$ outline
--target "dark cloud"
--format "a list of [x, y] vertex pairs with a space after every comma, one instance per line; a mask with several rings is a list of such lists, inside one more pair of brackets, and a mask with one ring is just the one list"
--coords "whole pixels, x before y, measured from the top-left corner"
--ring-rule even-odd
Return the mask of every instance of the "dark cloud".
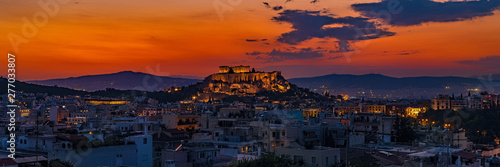
[[271, 8], [270, 4], [268, 2], [264, 2], [262, 3], [266, 6], [264, 7]]
[[[353, 41], [354, 40], [362, 40], [373, 39], [382, 37], [395, 35], [395, 33], [378, 28], [374, 22], [370, 22], [368, 18], [356, 17], [337, 17], [322, 15], [320, 15], [320, 11], [286, 10], [278, 14], [281, 16], [273, 17], [273, 20], [280, 23], [284, 22], [291, 23], [294, 31], [282, 34], [277, 40], [280, 42], [290, 44], [297, 44], [315, 37], [320, 38], [335, 38], [341, 40]], [[332, 27], [324, 28], [325, 25], [338, 24], [343, 26], [340, 27]]]
[[246, 55], [257, 56], [255, 55], [265, 54], [265, 52], [261, 52], [255, 51], [254, 52], [246, 53]]
[[278, 62], [286, 60], [307, 59], [312, 59], [316, 58], [323, 57], [326, 52], [327, 54], [327, 50], [321, 49], [315, 49], [310, 47], [308, 48], [302, 48], [288, 47], [290, 48], [276, 49], [271, 50], [273, 51], [267, 52], [262, 52], [256, 51], [248, 53], [245, 55], [256, 56], [257, 59], [261, 59], [265, 62]]
[[281, 6], [276, 6], [272, 8], [274, 9], [272, 10], [278, 11], [283, 9], [283, 7]]
[[331, 60], [336, 59], [338, 58], [342, 58], [344, 56], [332, 56], [328, 58]]
[[268, 43], [267, 40], [268, 39], [245, 39], [246, 42], [257, 42]]
[[398, 55], [409, 55], [419, 53], [419, 51], [402, 51], [402, 52], [395, 54]]
[[[391, 25], [398, 26], [404, 26], [419, 25], [428, 22], [450, 22], [466, 20], [486, 16], [493, 15], [493, 11], [499, 8], [500, 4], [499, 0], [462, 1], [458, 2], [454, 2], [450, 1], [446, 2], [436, 2], [429, 0], [382, 0], [381, 2], [373, 3], [354, 4], [351, 6], [354, 10], [359, 12], [366, 17], [381, 19]], [[390, 14], [388, 15], [379, 15], [382, 13]]]
[[267, 2], [263, 2], [264, 6], [267, 8], [271, 8], [273, 10], [278, 11], [283, 9], [283, 6], [278, 5], [273, 7]]
[[500, 68], [500, 56], [486, 56], [488, 57], [484, 57], [477, 60], [468, 60], [458, 61], [460, 64], [473, 66], [479, 68], [495, 70], [499, 70]]

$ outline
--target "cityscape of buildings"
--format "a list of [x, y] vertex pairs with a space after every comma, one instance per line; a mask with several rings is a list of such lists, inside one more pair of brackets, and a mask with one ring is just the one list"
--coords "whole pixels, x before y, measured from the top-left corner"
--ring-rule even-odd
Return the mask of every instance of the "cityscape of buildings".
[[0, 167], [500, 167], [500, 0], [208, 0], [0, 0], [1, 44], [4, 56], [0, 79], [3, 92], [0, 100]]
[[[472, 114], [481, 111], [499, 113], [499, 95], [483, 92], [479, 94], [464, 93], [459, 95], [440, 94], [431, 99], [401, 99], [397, 100], [353, 98], [344, 95], [330, 95], [327, 91], [315, 98], [303, 92], [292, 92], [294, 98], [280, 100], [258, 93], [265, 90], [282, 94], [296, 90], [276, 72], [269, 73], [256, 71], [248, 66], [227, 67], [221, 66], [219, 72], [208, 77], [203, 89], [189, 98], [173, 102], [165, 102], [139, 94], [132, 97], [113, 98], [93, 95], [50, 95], [44, 92], [34, 93], [20, 92], [16, 94], [16, 114], [15, 159], [4, 157], [0, 161], [3, 166], [21, 167], [28, 166], [54, 166], [66, 164], [80, 167], [111, 166], [161, 167], [236, 166], [240, 163], [255, 161], [269, 155], [290, 161], [289, 166], [317, 167], [350, 166], [500, 166], [500, 139], [496, 136], [499, 132], [478, 131], [479, 137], [494, 135], [493, 140], [473, 138], [465, 127]], [[10, 137], [6, 128], [1, 128], [0, 133], [2, 155], [8, 155]], [[2, 97], [0, 109], [2, 127], [7, 127], [8, 121], [7, 95]], [[219, 94], [240, 97], [235, 99], [221, 98]], [[163, 93], [182, 91], [181, 88], [171, 88]]]

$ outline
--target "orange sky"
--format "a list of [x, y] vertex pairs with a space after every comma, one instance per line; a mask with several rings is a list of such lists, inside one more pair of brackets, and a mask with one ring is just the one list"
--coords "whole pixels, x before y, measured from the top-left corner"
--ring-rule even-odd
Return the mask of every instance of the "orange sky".
[[[292, 45], [276, 41], [281, 34], [292, 31], [291, 24], [274, 22], [271, 18], [279, 15], [280, 11], [275, 11], [265, 7], [261, 1], [241, 0], [241, 4], [228, 4], [238, 0], [193, 0], [189, 1], [181, 0], [60, 0], [70, 2], [59, 5], [59, 11], [53, 16], [49, 16], [47, 24], [37, 27], [38, 31], [33, 38], [27, 38], [27, 43], [20, 44], [16, 53], [7, 35], [13, 33], [22, 36], [23, 16], [33, 23], [33, 16], [44, 11], [34, 0], [0, 0], [0, 18], [1, 32], [0, 45], [5, 54], [12, 51], [17, 57], [17, 79], [24, 80], [47, 79], [109, 73], [128, 70], [164, 75], [205, 76], [216, 72], [219, 65], [250, 65], [262, 70], [282, 70], [286, 78], [323, 75], [334, 73], [379, 73], [393, 76], [452, 75], [466, 76], [499, 73], [498, 69], [487, 69], [460, 64], [456, 61], [471, 60], [500, 55], [500, 13], [497, 9], [493, 15], [462, 21], [442, 23], [426, 23], [422, 25], [404, 27], [386, 25], [382, 26], [397, 35], [360, 42], [366, 44], [350, 54], [350, 62], [340, 53], [327, 54], [323, 57], [307, 59], [293, 59], [275, 62], [263, 62], [245, 54], [256, 51], [263, 52], [291, 47]], [[353, 3], [379, 2], [366, 0], [338, 0], [332, 1], [322, 0], [317, 3], [295, 0], [285, 4], [284, 1], [272, 0], [267, 2], [273, 6], [281, 5], [286, 9], [306, 10], [317, 11], [327, 9], [328, 13], [339, 17], [360, 15], [349, 7]], [[334, 48], [336, 39], [312, 39], [293, 46], [299, 48], [313, 47]], [[232, 9], [222, 14], [221, 20], [213, 3], [217, 1], [227, 5]], [[247, 42], [246, 39], [267, 39], [268, 45], [263, 42]], [[339, 55], [342, 58], [328, 59]], [[6, 59], [2, 64], [6, 69]], [[6, 75], [6, 70], [2, 70], [2, 75]]]

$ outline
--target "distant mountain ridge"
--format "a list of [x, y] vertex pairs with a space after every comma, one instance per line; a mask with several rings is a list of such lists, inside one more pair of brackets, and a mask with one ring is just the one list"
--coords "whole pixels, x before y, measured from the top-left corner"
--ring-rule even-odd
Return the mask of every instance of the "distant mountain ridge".
[[[376, 74], [355, 75], [347, 74], [330, 74], [330, 75], [302, 78], [294, 78], [286, 80], [300, 87], [307, 88], [321, 93], [323, 91], [328, 90], [333, 94], [348, 94], [352, 96], [362, 96], [358, 93], [372, 91], [373, 96], [378, 97], [386, 96], [389, 97], [423, 97], [427, 98], [432, 97], [439, 93], [449, 94], [456, 93], [466, 93], [471, 90], [480, 91], [489, 91], [495, 93], [500, 93], [500, 84], [494, 85], [500, 82], [497, 74], [492, 75], [492, 81], [489, 81], [489, 76], [471, 77], [458, 77], [454, 76], [434, 77], [425, 76], [419, 77], [405, 77], [399, 78]], [[120, 90], [134, 90], [155, 91], [162, 90], [173, 86], [178, 87], [192, 85], [203, 80], [158, 76], [145, 73], [127, 71], [123, 71], [117, 73], [94, 75], [37, 81], [28, 81], [26, 82], [40, 85], [65, 87], [73, 89], [90, 91], [103, 90], [107, 88], [112, 88]]]
[[[46, 93], [50, 95], [58, 95], [62, 96], [67, 95], [84, 95], [88, 94], [88, 92], [61, 87], [51, 86], [45, 86], [18, 81], [14, 82], [15, 88], [13, 88], [16, 92], [31, 93]], [[8, 86], [8, 82], [7, 78], [1, 77], [0, 78], [0, 82], [1, 86], [0, 86], [3, 90], [7, 90]]]
[[107, 88], [112, 88], [122, 90], [134, 90], [155, 91], [162, 90], [165, 88], [187, 86], [195, 83], [201, 80], [194, 79], [178, 78], [163, 76], [158, 76], [150, 74], [138, 72], [125, 71], [115, 73], [95, 75], [90, 75], [75, 77], [56, 79], [43, 80], [25, 81], [28, 83], [38, 84], [39, 85], [52, 86], [56, 85], [60, 87], [64, 87], [79, 90], [94, 91], [99, 90], [103, 90]]
[[461, 85], [480, 84], [480, 80], [476, 78], [469, 78], [452, 76], [438, 77], [431, 77], [427, 76], [417, 77], [407, 77], [399, 78], [391, 77], [379, 74], [352, 75], [350, 74], [331, 74], [329, 75], [320, 76], [316, 77], [300, 78], [295, 78], [289, 79], [289, 81], [299, 86], [310, 87], [319, 87], [324, 86], [331, 87], [335, 87], [342, 88], [340, 87], [356, 88], [379, 89], [393, 89], [413, 87], [414, 88], [439, 88], [449, 86], [457, 85]]
[[[297, 78], [287, 79], [292, 83], [300, 87], [312, 89], [318, 92], [328, 90], [333, 93], [338, 94], [347, 94], [360, 96], [360, 92], [372, 91], [373, 96], [378, 97], [388, 96], [399, 97], [407, 95], [413, 97], [433, 97], [439, 93], [449, 94], [456, 93], [466, 93], [471, 90], [476, 91], [487, 91], [496, 93], [500, 93], [500, 85], [490, 85], [499, 82], [494, 79], [491, 81], [482, 80], [477, 77], [473, 78], [461, 77], [454, 76], [434, 77], [425, 76], [419, 77], [403, 77], [401, 78], [391, 77], [379, 74], [352, 75], [350, 74], [332, 74], [322, 76], [302, 78]], [[494, 78], [499, 75], [494, 75]], [[488, 79], [486, 76], [484, 79]]]

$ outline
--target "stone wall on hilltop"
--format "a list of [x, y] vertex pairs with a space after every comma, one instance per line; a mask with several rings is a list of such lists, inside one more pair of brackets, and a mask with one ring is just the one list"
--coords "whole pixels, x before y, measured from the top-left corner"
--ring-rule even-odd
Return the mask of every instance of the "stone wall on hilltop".
[[291, 88], [289, 82], [284, 79], [279, 71], [272, 72], [260, 72], [238, 73], [220, 73], [211, 75], [204, 79], [204, 86], [204, 93], [222, 93], [232, 95], [236, 95], [255, 94], [261, 91], [277, 91], [284, 92]]

